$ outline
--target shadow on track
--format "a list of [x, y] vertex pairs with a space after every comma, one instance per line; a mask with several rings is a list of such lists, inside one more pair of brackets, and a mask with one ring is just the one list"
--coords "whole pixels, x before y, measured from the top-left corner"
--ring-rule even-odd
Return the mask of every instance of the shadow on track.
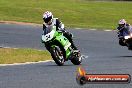
[[132, 58], [132, 56], [115, 56], [118, 58], [124, 58], [122, 57]]
[[72, 66], [76, 67], [74, 66], [80, 66], [82, 65], [78, 65], [66, 64], [67, 65], [64, 64], [63, 66], [59, 66], [55, 64], [49, 64], [44, 66], [49, 66], [53, 67], [51, 66], [56, 67], [74, 67]]

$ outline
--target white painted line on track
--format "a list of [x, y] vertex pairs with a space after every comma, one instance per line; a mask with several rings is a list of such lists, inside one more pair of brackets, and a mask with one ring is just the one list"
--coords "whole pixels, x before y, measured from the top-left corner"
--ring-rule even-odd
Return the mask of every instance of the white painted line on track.
[[111, 30], [103, 30], [106, 31], [113, 31]]
[[37, 64], [41, 63], [54, 62], [53, 60], [46, 60], [44, 61], [35, 62], [31, 62], [19, 63], [7, 64], [0, 64], [0, 66], [11, 66], [24, 65]]
[[[0, 66], [13, 66], [24, 65], [37, 64], [41, 63], [54, 62], [53, 60], [46, 60], [44, 61], [32, 62], [19, 63], [7, 64], [0, 64]], [[80, 56], [83, 58], [81, 59], [84, 59], [89, 58], [87, 57], [89, 56], [85, 55]]]
[[91, 30], [98, 30], [96, 29], [88, 29]]
[[[116, 30], [111, 30], [107, 29], [105, 30], [101, 30], [104, 31], [108, 31], [106, 32], [114, 31]], [[90, 30], [92, 30], [95, 31], [99, 29], [87, 29]], [[82, 28], [74, 28], [77, 29], [84, 29]]]
[[20, 48], [8, 47], [0, 46], [0, 48], [10, 48], [14, 49], [18, 49]]

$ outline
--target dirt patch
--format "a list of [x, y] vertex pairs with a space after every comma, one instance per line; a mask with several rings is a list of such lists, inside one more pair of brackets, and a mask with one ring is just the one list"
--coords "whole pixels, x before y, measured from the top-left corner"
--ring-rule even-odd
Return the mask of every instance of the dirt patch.
[[42, 24], [30, 23], [22, 22], [10, 21], [0, 21], [0, 23], [7, 24], [16, 24], [23, 25], [27, 25], [38, 26], [42, 26]]

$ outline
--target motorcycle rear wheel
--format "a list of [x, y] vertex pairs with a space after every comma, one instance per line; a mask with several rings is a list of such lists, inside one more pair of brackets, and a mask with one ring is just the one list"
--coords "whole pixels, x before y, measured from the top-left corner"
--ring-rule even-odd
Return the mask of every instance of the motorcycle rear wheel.
[[[80, 56], [78, 56], [80, 54], [79, 52], [76, 52], [76, 55], [75, 56], [73, 56], [73, 58], [71, 59], [71, 61], [74, 65], [80, 65], [82, 61], [82, 58], [81, 55]], [[78, 55], [77, 54], [78, 54]]]

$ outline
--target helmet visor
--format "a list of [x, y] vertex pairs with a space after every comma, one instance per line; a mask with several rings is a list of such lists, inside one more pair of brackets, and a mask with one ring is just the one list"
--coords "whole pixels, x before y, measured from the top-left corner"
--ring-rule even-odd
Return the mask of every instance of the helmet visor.
[[119, 24], [118, 23], [119, 27], [124, 27], [125, 24]]
[[47, 23], [50, 21], [51, 21], [52, 17], [47, 17], [49, 18], [44, 19], [46, 18], [43, 18], [44, 22]]

